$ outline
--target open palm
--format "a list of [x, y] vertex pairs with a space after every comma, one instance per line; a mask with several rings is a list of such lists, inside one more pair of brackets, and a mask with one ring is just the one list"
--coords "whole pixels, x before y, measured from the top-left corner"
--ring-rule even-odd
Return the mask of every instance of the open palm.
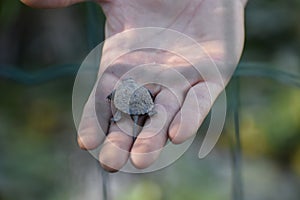
[[[105, 142], [99, 155], [99, 159], [104, 168], [110, 171], [116, 171], [122, 168], [130, 158], [132, 163], [138, 168], [146, 168], [156, 160], [161, 150], [169, 139], [174, 143], [181, 143], [194, 135], [209, 111], [214, 101], [226, 85], [233, 73], [240, 57], [242, 50], [244, 38], [243, 14], [244, 6], [242, 2], [230, 0], [189, 0], [185, 1], [167, 0], [142, 1], [138, 0], [109, 0], [105, 1], [98, 1], [107, 18], [106, 27], [106, 38], [115, 38], [105, 41], [99, 75], [100, 79], [86, 104], [80, 125], [78, 142], [81, 147], [87, 149], [93, 149]], [[157, 114], [145, 121], [145, 125], [142, 129], [137, 139], [133, 141], [131, 136], [126, 132], [127, 128], [132, 126], [132, 121], [128, 118], [124, 118], [120, 124], [110, 123], [112, 113], [110, 104], [106, 99], [107, 95], [113, 90], [119, 80], [129, 76], [142, 83], [151, 82], [147, 87], [154, 94]], [[23, 1], [27, 4], [40, 7], [56, 7], [65, 6], [81, 1], [47, 0]], [[177, 74], [183, 75], [185, 81], [179, 81]], [[153, 48], [137, 49], [142, 42], [144, 46]], [[97, 116], [91, 114], [95, 106], [97, 111]], [[125, 49], [133, 49], [129, 53], [123, 54]], [[121, 54], [112, 63], [111, 58]], [[102, 127], [99, 131], [99, 123]], [[159, 27], [153, 29], [148, 27]]]

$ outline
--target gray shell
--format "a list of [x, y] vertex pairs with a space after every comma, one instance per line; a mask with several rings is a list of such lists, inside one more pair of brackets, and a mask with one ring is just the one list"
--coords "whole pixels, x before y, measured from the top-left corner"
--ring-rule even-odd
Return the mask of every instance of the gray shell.
[[115, 107], [119, 110], [125, 113], [133, 115], [141, 115], [146, 114], [153, 110], [154, 106], [154, 104], [151, 96], [149, 91], [144, 87], [139, 85], [131, 78], [122, 81], [122, 84], [118, 86], [118, 87], [115, 91], [113, 99]]

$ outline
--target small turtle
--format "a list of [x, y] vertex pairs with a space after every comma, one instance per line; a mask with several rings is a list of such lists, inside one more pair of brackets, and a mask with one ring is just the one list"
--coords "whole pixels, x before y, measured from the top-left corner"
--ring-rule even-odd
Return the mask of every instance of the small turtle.
[[156, 114], [154, 107], [153, 97], [150, 91], [144, 87], [137, 84], [135, 80], [131, 78], [123, 79], [121, 83], [107, 98], [113, 102], [115, 107], [117, 110], [111, 120], [112, 122], [116, 122], [120, 120], [122, 116], [122, 113], [129, 114], [134, 121], [133, 136], [135, 139], [137, 135], [137, 125], [139, 116], [144, 115], [152, 116], [152, 115]]

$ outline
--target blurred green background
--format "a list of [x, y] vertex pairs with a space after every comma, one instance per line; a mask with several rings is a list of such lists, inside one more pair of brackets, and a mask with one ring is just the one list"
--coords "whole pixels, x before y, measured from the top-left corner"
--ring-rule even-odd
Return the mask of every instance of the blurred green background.
[[[171, 199], [176, 200], [186, 199], [191, 200], [225, 200], [234, 198], [234, 178], [236, 174], [233, 155], [239, 151], [231, 144], [236, 142], [234, 127], [233, 109], [235, 100], [239, 96], [239, 116], [242, 151], [242, 186], [244, 199], [255, 200], [300, 200], [300, 90], [299, 86], [300, 64], [300, 1], [296, 0], [285, 1], [271, 0], [250, 0], [246, 10], [246, 37], [245, 50], [237, 73], [227, 88], [229, 99], [229, 110], [225, 129], [215, 149], [204, 159], [200, 160], [197, 156], [201, 139], [201, 130], [195, 143], [176, 163], [165, 169], [152, 173], [141, 175], [132, 175], [121, 173], [109, 175], [109, 194], [113, 199], [128, 200], [142, 199], [149, 200]], [[86, 152], [79, 150], [76, 143], [76, 131], [72, 121], [71, 102], [72, 88], [77, 68], [91, 49], [103, 39], [103, 28], [104, 18], [100, 8], [91, 3], [84, 3], [67, 8], [51, 10], [40, 10], [27, 7], [17, 1], [3, 0], [0, 3], [0, 89], [1, 93], [0, 104], [0, 200], [39, 199], [51, 200], [78, 199], [101, 199], [101, 176], [95, 160]], [[278, 69], [289, 74], [284, 77], [282, 72], [276, 73]]]

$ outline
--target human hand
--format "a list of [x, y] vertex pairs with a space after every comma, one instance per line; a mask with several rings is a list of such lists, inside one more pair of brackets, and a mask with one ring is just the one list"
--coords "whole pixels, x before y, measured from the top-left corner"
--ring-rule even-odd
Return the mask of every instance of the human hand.
[[[172, 0], [156, 1], [123, 0], [109, 0], [105, 1], [98, 1], [107, 18], [106, 27], [106, 37], [116, 36], [116, 39], [105, 41], [99, 74], [100, 78], [85, 106], [79, 129], [78, 144], [85, 149], [93, 149], [103, 143], [99, 158], [102, 165], [108, 171], [117, 171], [123, 167], [129, 158], [137, 168], [145, 168], [151, 165], [158, 157], [161, 150], [169, 139], [176, 144], [182, 143], [194, 135], [209, 111], [214, 101], [230, 79], [239, 60], [243, 45], [244, 35], [243, 13], [244, 9], [244, 4], [238, 1], [226, 0], [217, 0], [213, 1], [203, 0], [176, 1]], [[137, 139], [133, 141], [131, 136], [123, 131], [132, 126], [132, 120], [124, 119], [118, 124], [110, 123], [112, 113], [110, 104], [106, 99], [113, 89], [119, 79], [129, 75], [141, 83], [147, 82], [158, 83], [148, 85], [149, 90], [155, 95], [157, 114], [146, 121]], [[61, 0], [51, 1], [42, 0], [28, 1], [22, 0], [33, 5], [43, 7], [51, 7], [64, 6], [79, 2], [81, 0], [65, 1]], [[167, 48], [172, 51], [152, 49], [140, 49], [118, 57], [114, 62], [109, 64], [111, 57], [122, 54], [124, 49], [135, 49], [140, 43]], [[159, 27], [167, 29], [152, 33], [137, 34], [141, 29], [137, 31], [131, 30], [145, 27]], [[191, 38], [201, 46], [200, 50], [192, 43], [187, 42], [175, 33], [170, 35], [168, 29], [174, 30]], [[176, 73], [181, 74], [187, 82], [179, 81]], [[173, 53], [178, 52], [183, 55], [187, 55], [188, 59], [179, 56]], [[216, 65], [221, 76], [213, 70]], [[96, 106], [97, 116], [91, 114]], [[141, 71], [148, 76], [137, 76]], [[125, 34], [115, 35], [121, 32]], [[106, 137], [103, 133], [109, 133]]]

